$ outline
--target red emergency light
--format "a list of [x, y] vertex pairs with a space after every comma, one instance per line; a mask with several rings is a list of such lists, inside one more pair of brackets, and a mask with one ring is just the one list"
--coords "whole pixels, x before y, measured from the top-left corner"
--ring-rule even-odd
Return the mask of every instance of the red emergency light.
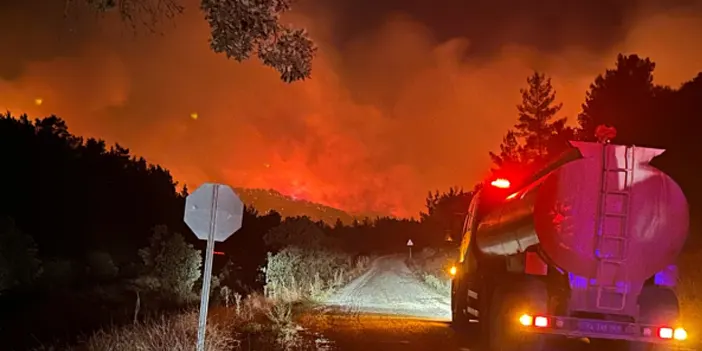
[[500, 178], [493, 180], [491, 183], [491, 185], [498, 188], [505, 189], [509, 188], [511, 185], [510, 181], [506, 179], [502, 178]]

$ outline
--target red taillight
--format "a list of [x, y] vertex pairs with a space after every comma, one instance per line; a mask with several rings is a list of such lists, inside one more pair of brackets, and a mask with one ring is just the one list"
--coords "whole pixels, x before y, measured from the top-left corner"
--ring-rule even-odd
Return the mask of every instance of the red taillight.
[[658, 329], [658, 336], [663, 339], [672, 339], [674, 333], [672, 328], [663, 327]]
[[218, 251], [214, 251], [214, 253], [213, 251], [214, 255], [224, 255], [224, 252]]
[[547, 317], [540, 316], [536, 316], [534, 320], [534, 325], [537, 327], [542, 327], [542, 328], [550, 326], [549, 325], [549, 321]]

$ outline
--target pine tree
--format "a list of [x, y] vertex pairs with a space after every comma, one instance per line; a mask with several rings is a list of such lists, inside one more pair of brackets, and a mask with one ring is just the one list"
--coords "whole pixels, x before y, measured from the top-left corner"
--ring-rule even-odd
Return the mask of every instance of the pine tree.
[[520, 163], [521, 155], [523, 152], [523, 148], [519, 144], [516, 134], [513, 130], [509, 130], [503, 138], [503, 140], [500, 146], [500, 150], [499, 154], [490, 151], [490, 157], [495, 165], [501, 168]]
[[523, 138], [525, 152], [523, 161], [530, 162], [538, 162], [547, 157], [549, 141], [556, 131], [555, 124], [565, 124], [565, 118], [558, 120], [554, 119], [562, 107], [562, 103], [555, 103], [556, 99], [556, 92], [551, 83], [551, 78], [542, 73], [535, 71], [532, 75], [527, 78], [528, 88], [520, 90], [522, 97], [522, 103], [517, 106], [519, 113], [518, 121], [515, 127], [517, 136]]
[[595, 129], [600, 125], [608, 125], [617, 128], [617, 143], [628, 144], [638, 144], [650, 141], [650, 135], [657, 135], [663, 123], [656, 119], [655, 113], [657, 89], [653, 82], [653, 75], [656, 65], [648, 58], [642, 58], [636, 55], [625, 56], [620, 54], [617, 58], [616, 68], [607, 70], [604, 74], [599, 75], [591, 85], [586, 95], [586, 100], [578, 117], [580, 139], [587, 140], [595, 140]]
[[519, 90], [522, 96], [522, 103], [517, 106], [519, 116], [513, 130], [508, 131], [501, 144], [499, 153], [489, 153], [498, 170], [504, 170], [508, 168], [512, 170], [541, 164], [552, 154], [561, 150], [565, 139], [572, 139], [573, 129], [566, 126], [567, 118], [555, 118], [562, 107], [562, 103], [556, 103], [556, 92], [551, 83], [551, 78], [542, 73], [536, 71], [527, 78], [528, 88]]

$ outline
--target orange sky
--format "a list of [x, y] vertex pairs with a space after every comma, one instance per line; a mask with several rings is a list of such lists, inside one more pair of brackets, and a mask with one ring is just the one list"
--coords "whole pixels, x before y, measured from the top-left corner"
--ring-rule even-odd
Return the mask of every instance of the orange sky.
[[[414, 216], [421, 210], [427, 190], [459, 185], [470, 188], [490, 167], [487, 151], [497, 148], [504, 132], [515, 122], [519, 92], [532, 68], [544, 70], [552, 76], [566, 116], [576, 116], [592, 78], [612, 64], [618, 52], [646, 54], [658, 63], [656, 82], [676, 86], [702, 70], [702, 45], [687, 46], [702, 34], [702, 18], [684, 10], [653, 15], [644, 11], [628, 22], [624, 40], [604, 52], [592, 52], [575, 45], [544, 54], [531, 47], [505, 43], [489, 60], [464, 58], [471, 41], [460, 37], [442, 42], [434, 40], [431, 29], [403, 14], [388, 14], [381, 29], [339, 45], [332, 45], [333, 17], [314, 16], [315, 21], [298, 11], [291, 20], [308, 27], [320, 47], [310, 81], [288, 85], [280, 82], [275, 72], [254, 60], [240, 65], [208, 51], [206, 24], [194, 9], [176, 20], [175, 27], [165, 26], [163, 35], [133, 35], [109, 17], [101, 21], [100, 32], [92, 33], [64, 56], [25, 62], [24, 71], [17, 77], [0, 80], [0, 108], [40, 116], [54, 113], [65, 119], [74, 133], [120, 142], [134, 152], [171, 169], [176, 179], [193, 187], [204, 181], [224, 181], [234, 186], [274, 188], [282, 192], [351, 211], [372, 211]], [[41, 106], [34, 105], [35, 98], [43, 98]], [[198, 112], [198, 120], [190, 119], [191, 112]]]

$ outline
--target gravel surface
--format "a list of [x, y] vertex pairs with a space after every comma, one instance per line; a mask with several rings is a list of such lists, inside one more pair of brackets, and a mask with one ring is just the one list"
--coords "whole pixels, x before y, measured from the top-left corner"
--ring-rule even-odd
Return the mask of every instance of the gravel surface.
[[349, 314], [381, 314], [391, 316], [400, 316], [448, 322], [451, 320], [450, 307], [450, 297], [441, 295], [416, 278], [405, 263], [402, 256], [385, 256], [375, 260], [368, 272], [352, 282], [328, 299], [327, 307]]
[[326, 305], [303, 317], [302, 322], [305, 327], [324, 336], [326, 340], [320, 350], [470, 350], [463, 343], [450, 326], [450, 299], [441, 295], [417, 279], [404, 262], [404, 256], [385, 256], [375, 260], [369, 271], [346, 286], [328, 299]]
[[[405, 256], [383, 256], [374, 262], [368, 272], [355, 280], [329, 298], [326, 304], [301, 317], [300, 321], [307, 331], [318, 338], [317, 350], [370, 350], [484, 351], [471, 345], [471, 340], [457, 332], [450, 326], [450, 298], [440, 294], [420, 281], [410, 270], [405, 263]], [[591, 348], [581, 343], [568, 342], [564, 344], [555, 345], [548, 351], [584, 351]]]

